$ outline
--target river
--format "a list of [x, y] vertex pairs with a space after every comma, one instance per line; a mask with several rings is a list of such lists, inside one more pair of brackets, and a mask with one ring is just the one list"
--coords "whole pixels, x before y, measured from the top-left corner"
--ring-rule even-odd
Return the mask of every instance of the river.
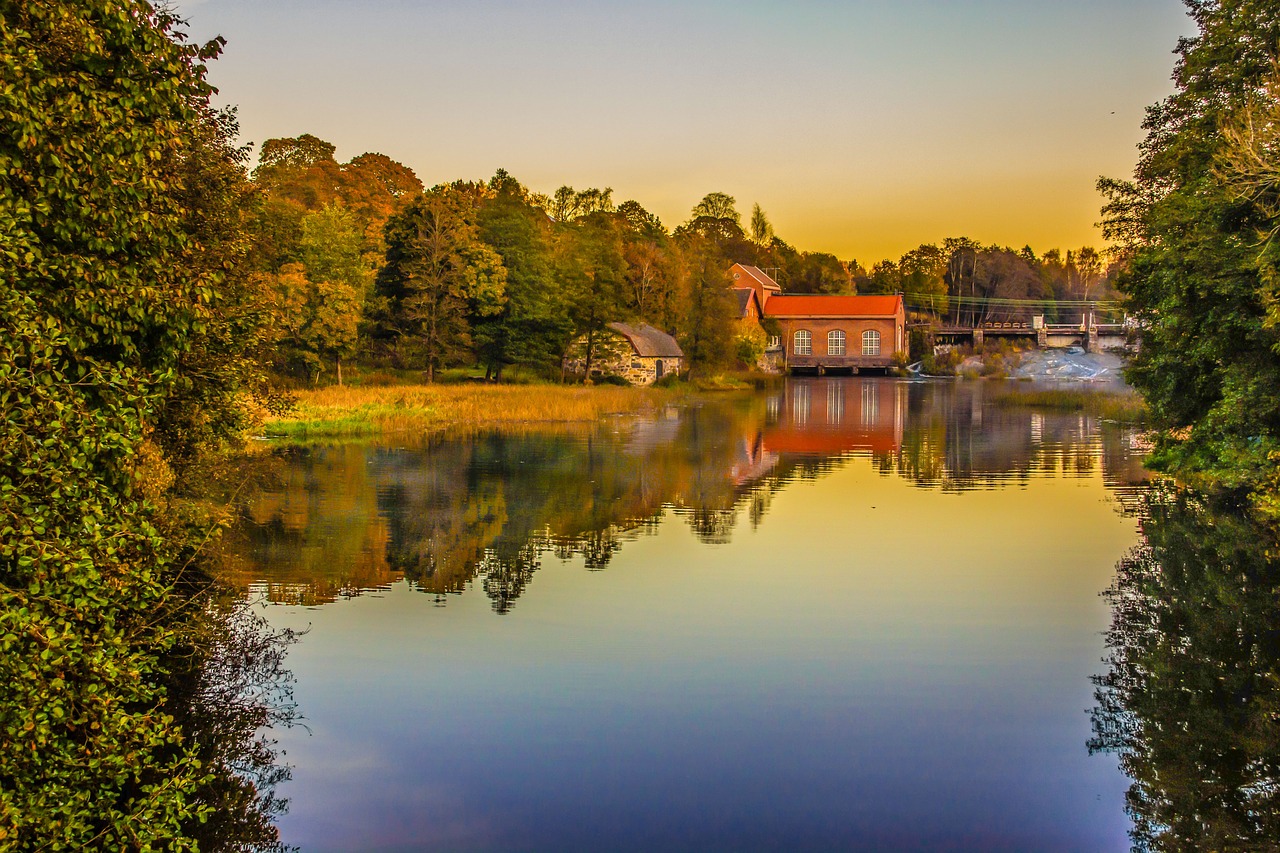
[[1108, 713], [1095, 696], [1117, 664], [1110, 589], [1120, 564], [1140, 558], [1139, 512], [1148, 489], [1133, 431], [1089, 417], [1003, 405], [1004, 383], [855, 378], [794, 380], [779, 390], [694, 402], [644, 417], [620, 416], [598, 424], [287, 449], [269, 455], [267, 485], [251, 497], [231, 543], [236, 575], [274, 627], [305, 631], [287, 658], [304, 724], [276, 733], [292, 771], [281, 837], [304, 850], [697, 850], [1126, 850], [1130, 844], [1122, 743], [1101, 743]]

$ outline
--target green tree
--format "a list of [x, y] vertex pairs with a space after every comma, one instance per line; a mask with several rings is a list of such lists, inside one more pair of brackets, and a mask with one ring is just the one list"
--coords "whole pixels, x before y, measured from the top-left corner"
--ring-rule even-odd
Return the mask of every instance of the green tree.
[[488, 185], [493, 195], [482, 203], [477, 219], [481, 239], [497, 253], [506, 271], [506, 300], [500, 312], [476, 320], [474, 334], [477, 352], [490, 378], [500, 378], [504, 366], [517, 364], [547, 371], [557, 364], [572, 331], [562, 290], [555, 285], [553, 276], [551, 227], [546, 212], [534, 204], [531, 195], [518, 181], [500, 169]]
[[788, 292], [818, 294], [849, 294], [853, 292], [853, 282], [848, 270], [838, 258], [828, 253], [815, 253], [803, 252], [790, 267], [788, 278]]
[[192, 689], [191, 675], [219, 658], [205, 629], [225, 624], [198, 579], [199, 549], [211, 526], [180, 503], [158, 508], [175, 476], [186, 472], [198, 446], [231, 434], [242, 421], [235, 409], [244, 391], [239, 367], [254, 343], [253, 289], [234, 264], [246, 249], [236, 210], [245, 193], [239, 153], [230, 142], [235, 120], [212, 110], [203, 66], [220, 51], [221, 42], [188, 45], [173, 14], [130, 0], [0, 3], [0, 325], [0, 530], [0, 801], [0, 845], [8, 849], [194, 849], [199, 843], [265, 850], [276, 845], [266, 776], [252, 777], [270, 751], [254, 738], [264, 710], [250, 702], [254, 725], [221, 718], [244, 752], [208, 741], [216, 689]]
[[774, 236], [773, 228], [761, 207], [758, 203], [753, 205], [750, 223], [750, 238], [760, 246], [767, 247], [772, 243]]
[[564, 222], [580, 217], [599, 212], [614, 212], [611, 188], [600, 189], [592, 188], [582, 191], [575, 191], [571, 186], [562, 186], [555, 191], [548, 212], [557, 222]]
[[1248, 99], [1245, 106], [1223, 128], [1224, 147], [1218, 155], [1214, 173], [1229, 186], [1237, 199], [1252, 206], [1257, 218], [1254, 224], [1258, 247], [1257, 264], [1266, 314], [1265, 324], [1272, 329], [1280, 327], [1280, 249], [1276, 239], [1280, 232], [1280, 68]]
[[585, 357], [585, 378], [589, 381], [592, 366], [609, 323], [623, 319], [626, 297], [626, 265], [623, 255], [623, 234], [625, 219], [613, 214], [597, 212], [560, 227], [558, 232], [555, 254], [557, 277], [563, 290], [568, 316], [572, 323], [574, 338], [581, 338]]
[[728, 268], [714, 243], [704, 239], [690, 239], [683, 243], [684, 290], [683, 313], [679, 337], [692, 371], [700, 371], [723, 366], [736, 355], [733, 339], [732, 313], [734, 306]]
[[438, 369], [471, 354], [472, 318], [493, 316], [501, 310], [505, 299], [506, 271], [498, 254], [481, 240], [476, 220], [479, 194], [473, 185], [440, 185], [407, 204], [401, 212], [389, 219], [386, 230], [387, 261], [377, 278], [378, 291], [388, 302], [383, 324], [398, 338], [404, 356], [421, 361], [427, 381], [432, 382]]
[[1118, 283], [1138, 324], [1139, 347], [1127, 377], [1145, 396], [1156, 423], [1165, 430], [1152, 463], [1191, 476], [1203, 476], [1226, 487], [1249, 488], [1276, 468], [1280, 418], [1280, 361], [1276, 357], [1279, 330], [1267, 323], [1267, 291], [1260, 263], [1259, 227], [1267, 214], [1254, 200], [1242, 196], [1216, 166], [1231, 144], [1220, 129], [1231, 124], [1264, 88], [1280, 56], [1280, 7], [1269, 0], [1189, 0], [1187, 6], [1200, 32], [1178, 43], [1174, 94], [1147, 110], [1146, 135], [1133, 182], [1102, 180], [1098, 186], [1109, 197], [1104, 212], [1105, 234], [1120, 244], [1128, 264]]
[[626, 201], [618, 210], [627, 223], [623, 238], [623, 254], [629, 291], [627, 297], [628, 306], [635, 315], [662, 329], [674, 329], [678, 324], [680, 261], [679, 254], [661, 221], [634, 201]]
[[278, 362], [301, 364], [313, 382], [318, 382], [330, 360], [335, 364], [338, 384], [342, 384], [342, 359], [355, 350], [366, 292], [373, 279], [361, 254], [362, 235], [354, 216], [341, 207], [330, 205], [317, 212], [303, 215], [297, 253], [301, 262], [287, 263], [277, 272], [258, 275], [265, 290], [271, 294], [272, 320], [280, 346], [276, 356]]
[[946, 251], [934, 244], [923, 244], [917, 248], [905, 253], [899, 261], [900, 289], [912, 306], [926, 308], [935, 316], [945, 315], [949, 307], [945, 277], [947, 265]]
[[866, 276], [857, 282], [858, 292], [866, 294], [890, 294], [902, 291], [902, 277], [895, 260], [885, 259], [874, 264]]
[[694, 207], [690, 218], [695, 220], [702, 217], [714, 219], [727, 219], [740, 226], [741, 217], [736, 208], [734, 198], [724, 193], [718, 192], [707, 193]]

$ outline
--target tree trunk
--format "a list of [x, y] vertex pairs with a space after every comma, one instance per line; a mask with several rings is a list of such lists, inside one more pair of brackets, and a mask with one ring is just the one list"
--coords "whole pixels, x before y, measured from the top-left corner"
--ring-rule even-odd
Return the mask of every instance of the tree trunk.
[[343, 384], [342, 363], [341, 358], [339, 355], [336, 359], [336, 367], [337, 383], [340, 388]]
[[584, 385], [591, 385], [591, 369], [593, 357], [594, 332], [588, 332], [586, 343], [585, 357], [584, 378]]

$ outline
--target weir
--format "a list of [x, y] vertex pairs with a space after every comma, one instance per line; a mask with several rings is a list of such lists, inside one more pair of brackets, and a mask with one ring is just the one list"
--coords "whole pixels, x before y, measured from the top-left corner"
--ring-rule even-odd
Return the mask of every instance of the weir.
[[1033, 341], [1037, 348], [1080, 346], [1089, 352], [1098, 352], [1108, 349], [1119, 349], [1125, 345], [1129, 329], [1125, 323], [1098, 323], [1091, 312], [1082, 316], [1080, 323], [1046, 324], [1041, 316], [1034, 317], [1031, 321], [987, 322], [976, 324], [952, 324], [936, 325], [920, 322], [908, 323], [909, 329], [923, 329], [930, 335], [934, 343], [969, 343], [980, 347], [989, 338], [1014, 338]]

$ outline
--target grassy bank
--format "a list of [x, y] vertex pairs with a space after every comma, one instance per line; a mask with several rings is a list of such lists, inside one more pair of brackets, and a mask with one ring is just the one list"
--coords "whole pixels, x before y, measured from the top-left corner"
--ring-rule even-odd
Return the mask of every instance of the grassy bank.
[[296, 438], [343, 437], [404, 433], [418, 433], [451, 427], [477, 427], [515, 424], [589, 422], [609, 414], [650, 410], [674, 398], [679, 393], [669, 390], [610, 386], [502, 385], [459, 384], [455, 385], [412, 385], [385, 387], [362, 387], [338, 386], [295, 392], [295, 405], [287, 414], [267, 417], [262, 430], [267, 436]]
[[1144, 423], [1147, 413], [1145, 403], [1137, 393], [1129, 389], [1117, 390], [1107, 390], [1075, 388], [1051, 388], [1047, 389], [1014, 389], [996, 399], [997, 405], [1051, 409], [1061, 411], [1082, 411], [1110, 420], [1126, 423]]

